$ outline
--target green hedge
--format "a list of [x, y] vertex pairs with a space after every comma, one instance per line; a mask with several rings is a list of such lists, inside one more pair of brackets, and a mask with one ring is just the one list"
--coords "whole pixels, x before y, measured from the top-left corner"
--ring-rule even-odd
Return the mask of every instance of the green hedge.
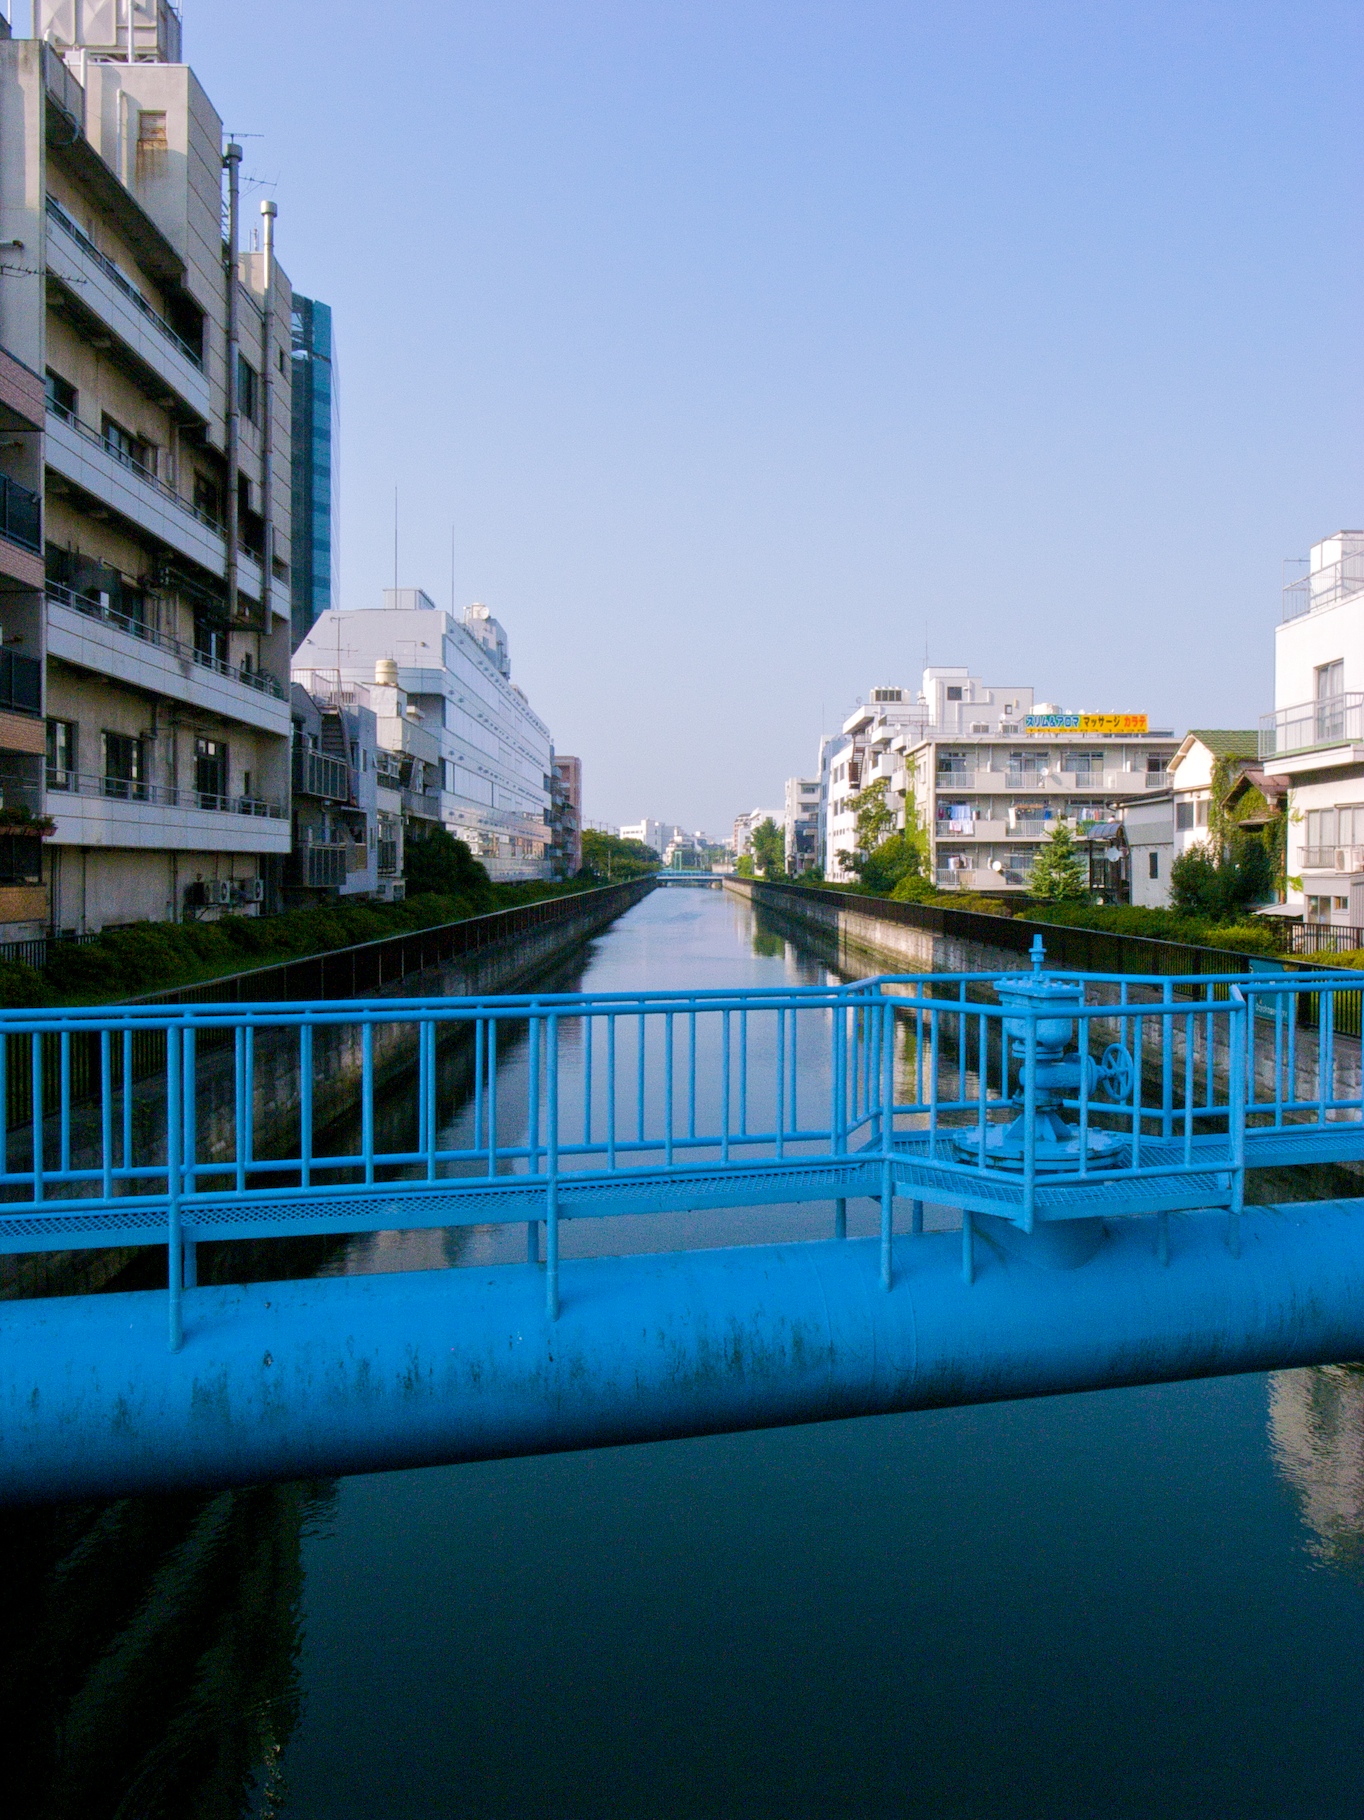
[[17, 962], [0, 962], [0, 1007], [23, 1008], [56, 1003], [110, 1001], [295, 958], [333, 950], [461, 920], [489, 909], [500, 909], [587, 889], [591, 881], [564, 884], [534, 883], [493, 885], [474, 899], [425, 892], [397, 904], [322, 904], [267, 917], [227, 916], [212, 922], [144, 923], [105, 933], [92, 943], [49, 943], [47, 965], [41, 972]]
[[1049, 905], [1024, 903], [1014, 913], [1021, 920], [1053, 925], [1091, 928], [1124, 935], [1274, 956], [1283, 951], [1281, 933], [1272, 922], [1265, 920], [1220, 924], [1166, 910], [1128, 906]]

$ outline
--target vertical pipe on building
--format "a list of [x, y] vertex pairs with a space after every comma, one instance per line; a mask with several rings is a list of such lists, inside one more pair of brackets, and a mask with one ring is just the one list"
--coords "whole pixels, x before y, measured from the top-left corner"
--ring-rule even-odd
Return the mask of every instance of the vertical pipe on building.
[[260, 206], [262, 216], [263, 274], [261, 479], [261, 512], [263, 523], [262, 554], [262, 630], [267, 636], [273, 627], [273, 562], [274, 558], [272, 484], [273, 349], [272, 336], [275, 301], [274, 232], [277, 205], [272, 199], [262, 199]]
[[237, 615], [238, 581], [238, 504], [239, 448], [239, 325], [238, 320], [239, 168], [243, 153], [239, 143], [229, 142], [224, 156], [229, 193], [228, 242], [225, 260], [227, 361], [226, 420], [227, 496], [225, 504], [226, 542], [225, 582], [229, 622], [235, 622]]

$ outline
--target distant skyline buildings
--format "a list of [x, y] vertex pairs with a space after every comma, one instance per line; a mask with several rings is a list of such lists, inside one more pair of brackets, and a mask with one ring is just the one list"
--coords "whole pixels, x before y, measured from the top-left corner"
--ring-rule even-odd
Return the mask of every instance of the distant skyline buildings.
[[339, 546], [340, 471], [339, 377], [332, 310], [328, 304], [294, 293], [291, 319], [293, 376], [292, 437], [292, 521], [295, 533], [291, 579], [291, 645], [295, 651], [323, 612], [340, 607]]

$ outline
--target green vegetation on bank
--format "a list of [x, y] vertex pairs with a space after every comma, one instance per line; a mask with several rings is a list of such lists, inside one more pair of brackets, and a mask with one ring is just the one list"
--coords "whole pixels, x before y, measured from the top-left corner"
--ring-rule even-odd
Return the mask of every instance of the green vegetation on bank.
[[593, 883], [618, 883], [658, 871], [661, 863], [660, 855], [641, 841], [628, 840], [593, 829], [585, 829], [582, 835], [583, 871], [592, 875]]
[[114, 1001], [463, 920], [476, 915], [593, 888], [599, 880], [583, 876], [569, 882], [494, 883], [464, 843], [442, 831], [406, 845], [406, 872], [409, 894], [400, 904], [326, 902], [266, 917], [230, 915], [214, 921], [140, 924], [109, 931], [90, 943], [49, 943], [46, 967], [40, 971], [17, 962], [0, 962], [0, 1006], [9, 1008]]

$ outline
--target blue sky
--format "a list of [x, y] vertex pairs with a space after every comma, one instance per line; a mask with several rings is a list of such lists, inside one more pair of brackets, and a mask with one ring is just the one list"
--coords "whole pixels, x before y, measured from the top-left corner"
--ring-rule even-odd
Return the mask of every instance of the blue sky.
[[334, 305], [343, 367], [343, 604], [372, 605], [392, 574], [392, 489], [400, 488], [400, 580], [450, 600], [452, 525], [456, 603], [484, 599], [509, 628], [514, 673], [564, 749], [583, 755], [588, 815], [616, 821], [651, 814], [717, 829], [813, 765], [819, 735], [871, 684], [915, 681], [927, 650], [1074, 707], [1148, 711], [1159, 725], [1246, 725], [1270, 704], [1281, 561], [1335, 528], [1361, 523], [1358, 106], [1364, 14], [1348, 4], [1127, 5], [634, 0], [634, 4], [314, 4], [312, 0], [184, 0], [186, 53], [231, 128], [248, 134], [246, 166], [278, 199], [280, 255], [297, 287]]

